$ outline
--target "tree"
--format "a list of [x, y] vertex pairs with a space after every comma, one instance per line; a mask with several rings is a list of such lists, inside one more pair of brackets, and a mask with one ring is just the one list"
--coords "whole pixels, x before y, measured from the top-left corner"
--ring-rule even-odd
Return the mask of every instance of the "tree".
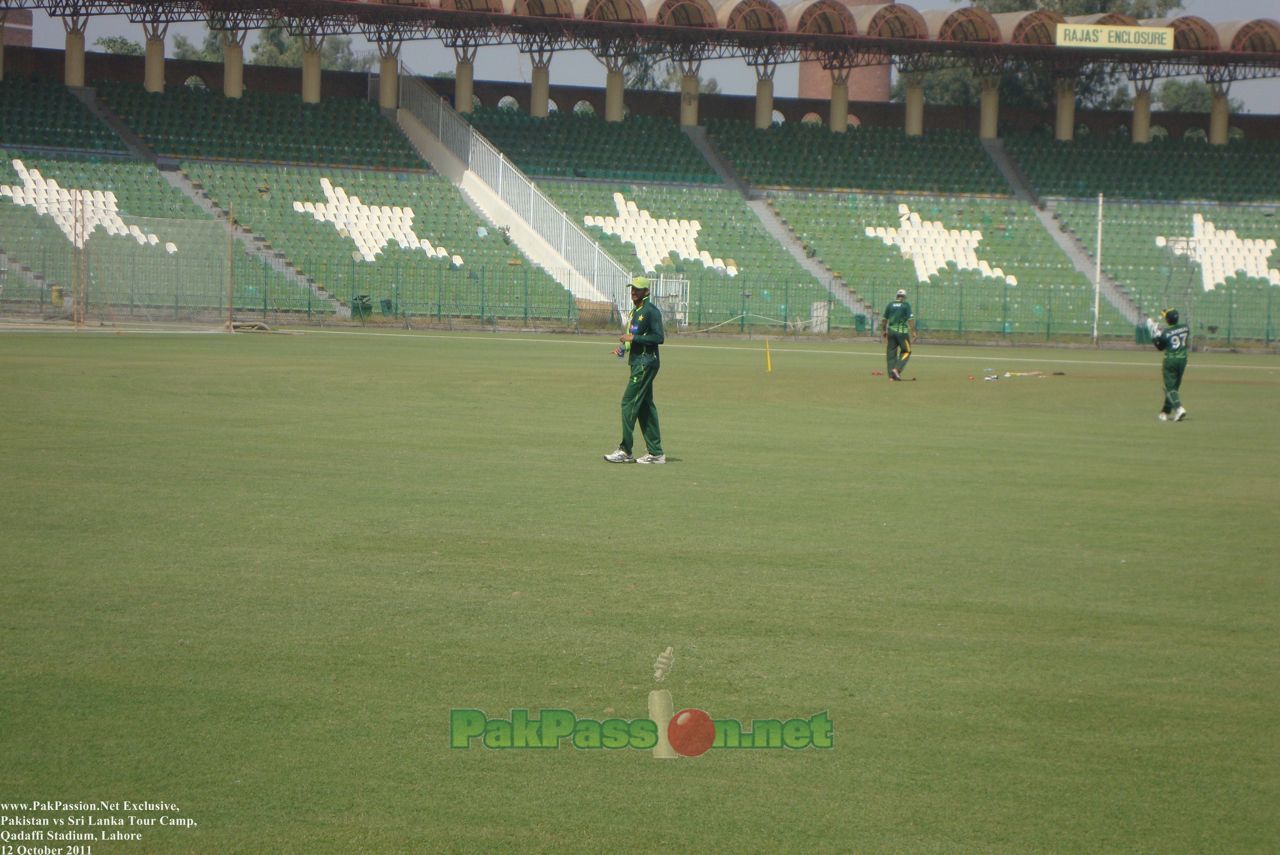
[[[994, 14], [1041, 9], [1056, 12], [1066, 17], [1115, 12], [1130, 15], [1139, 19], [1162, 17], [1182, 6], [1182, 0], [973, 0], [972, 4]], [[1024, 70], [1006, 70], [1000, 80], [1001, 105], [1044, 110], [1057, 100], [1052, 72], [1041, 65], [1033, 65]], [[979, 101], [980, 83], [971, 68], [959, 67], [924, 73], [923, 78], [926, 102], [934, 104], [974, 107]], [[1076, 76], [1076, 99], [1086, 109], [1114, 109], [1125, 100], [1117, 91], [1123, 84], [1122, 73], [1111, 69], [1091, 67]], [[893, 88], [891, 99], [897, 101], [905, 100], [905, 81], [900, 75]]]
[[98, 38], [94, 43], [95, 47], [101, 48], [103, 53], [128, 56], [143, 56], [146, 52], [140, 43], [118, 36], [111, 36]]
[[[251, 52], [252, 64], [274, 66], [298, 67], [302, 65], [303, 46], [301, 37], [288, 34], [281, 27], [270, 27], [260, 32]], [[357, 54], [352, 50], [350, 37], [338, 35], [327, 35], [321, 50], [321, 66], [323, 70], [340, 71], [370, 71], [375, 61], [374, 53]]]
[[[679, 91], [681, 86], [682, 73], [674, 61], [665, 60], [660, 46], [652, 46], [634, 52], [627, 57], [623, 70], [626, 89], [642, 91]], [[720, 92], [718, 82], [713, 78], [700, 80], [699, 91], [704, 94], [716, 94]]]
[[221, 34], [210, 29], [206, 28], [206, 33], [202, 45], [198, 47], [181, 34], [175, 36], [174, 43], [173, 57], [179, 60], [217, 62], [222, 62], [224, 58], [224, 49]]
[[[667, 91], [680, 91], [682, 83], [683, 73], [674, 63], [667, 63], [665, 70], [657, 88]], [[699, 92], [703, 94], [716, 94], [720, 92], [717, 80], [713, 78], [699, 79]]]
[[[1212, 92], [1208, 84], [1201, 80], [1181, 80], [1171, 79], [1162, 82], [1154, 94], [1154, 99], [1162, 110], [1176, 112], [1189, 112], [1206, 113], [1210, 112], [1212, 101]], [[1244, 104], [1237, 99], [1229, 98], [1228, 103], [1231, 113], [1238, 113], [1244, 111]]]

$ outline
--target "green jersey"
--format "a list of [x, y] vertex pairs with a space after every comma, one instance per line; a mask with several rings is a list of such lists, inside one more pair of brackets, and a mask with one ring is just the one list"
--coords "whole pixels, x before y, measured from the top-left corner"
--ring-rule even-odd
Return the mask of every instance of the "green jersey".
[[633, 337], [629, 350], [630, 354], [630, 361], [634, 361], [638, 354], [651, 354], [656, 358], [659, 352], [659, 347], [665, 340], [661, 311], [646, 297], [642, 303], [632, 309], [627, 330]]
[[1164, 353], [1164, 363], [1186, 363], [1190, 347], [1190, 335], [1189, 326], [1185, 324], [1179, 324], [1164, 331], [1153, 339], [1154, 346]]
[[910, 334], [910, 322], [914, 317], [910, 303], [904, 300], [900, 301], [896, 300], [887, 306], [883, 313], [883, 317], [887, 324], [887, 331], [902, 334]]

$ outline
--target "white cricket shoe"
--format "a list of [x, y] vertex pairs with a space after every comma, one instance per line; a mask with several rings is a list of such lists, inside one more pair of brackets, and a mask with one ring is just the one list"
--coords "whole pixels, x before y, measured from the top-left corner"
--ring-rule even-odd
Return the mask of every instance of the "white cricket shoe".
[[603, 456], [604, 460], [611, 463], [633, 463], [637, 461], [632, 455], [621, 448], [619, 448], [611, 453]]
[[1187, 411], [1183, 407], [1179, 406], [1172, 415], [1172, 419], [1175, 421], [1181, 421], [1185, 419], [1187, 415]]
[[646, 454], [636, 459], [635, 462], [642, 464], [665, 464], [666, 462], [665, 455], [661, 454], [660, 455]]
[[1164, 422], [1169, 421], [1169, 414], [1164, 411], [1159, 412], [1157, 417], [1159, 421]]

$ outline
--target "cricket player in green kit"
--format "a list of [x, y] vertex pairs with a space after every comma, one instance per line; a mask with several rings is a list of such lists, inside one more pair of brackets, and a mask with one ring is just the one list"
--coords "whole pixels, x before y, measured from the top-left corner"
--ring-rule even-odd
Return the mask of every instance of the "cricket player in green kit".
[[1159, 421], [1181, 421], [1188, 416], [1180, 401], [1180, 387], [1187, 365], [1190, 346], [1189, 325], [1180, 323], [1177, 309], [1167, 308], [1159, 316], [1169, 327], [1162, 330], [1158, 324], [1148, 320], [1154, 346], [1164, 354], [1162, 369], [1164, 392], [1164, 402], [1157, 417]]
[[[621, 401], [622, 439], [618, 449], [603, 457], [609, 463], [666, 464], [661, 442], [658, 412], [653, 399], [653, 382], [659, 370], [659, 347], [665, 340], [661, 311], [649, 300], [649, 281], [643, 277], [636, 277], [631, 284], [632, 307], [626, 332], [619, 338], [623, 345], [614, 353], [629, 356], [630, 378]], [[632, 455], [635, 426], [638, 420], [648, 453], [638, 458]]]
[[906, 289], [899, 289], [893, 302], [886, 307], [883, 313], [881, 323], [881, 332], [886, 344], [886, 356], [889, 381], [902, 381], [901, 373], [911, 355], [911, 345], [917, 336], [913, 311], [907, 299]]

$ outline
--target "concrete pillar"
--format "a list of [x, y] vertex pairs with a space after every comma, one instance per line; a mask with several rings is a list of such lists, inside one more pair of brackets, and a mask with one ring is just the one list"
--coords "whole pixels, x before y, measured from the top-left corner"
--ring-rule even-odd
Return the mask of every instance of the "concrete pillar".
[[531, 88], [530, 115], [539, 118], [545, 118], [549, 111], [549, 67], [550, 57], [548, 56], [545, 64], [535, 60], [532, 67]]
[[144, 90], [151, 93], [163, 93], [165, 89], [165, 37], [167, 33], [167, 24], [148, 23], [143, 25], [145, 42]]
[[224, 97], [236, 99], [242, 98], [244, 91], [243, 75], [244, 61], [243, 45], [247, 31], [225, 31], [222, 36], [224, 57]]
[[917, 137], [923, 135], [924, 104], [924, 89], [922, 79], [917, 75], [910, 75], [906, 79], [905, 104], [906, 113], [904, 130], [907, 137]]
[[302, 61], [302, 102], [308, 104], [318, 104], [321, 99], [321, 52], [324, 36], [304, 35], [302, 39], [303, 52]]
[[1055, 130], [1055, 139], [1059, 141], [1071, 141], [1074, 135], [1075, 117], [1075, 81], [1071, 78], [1062, 77], [1055, 80], [1056, 113]]
[[469, 45], [461, 45], [454, 48], [456, 62], [455, 77], [454, 110], [460, 113], [470, 114], [473, 108], [474, 92], [474, 64], [477, 48]]
[[846, 133], [848, 125], [848, 70], [841, 71], [833, 70], [832, 75], [831, 97], [829, 113], [829, 129], [835, 133]]
[[1228, 143], [1230, 110], [1226, 86], [1218, 84], [1219, 85], [1211, 85], [1212, 95], [1208, 140], [1211, 145], [1224, 146]]
[[760, 76], [758, 70], [755, 105], [755, 119], [754, 126], [758, 129], [768, 129], [772, 124], [773, 102], [773, 80], [772, 73], [768, 76]]
[[83, 87], [85, 83], [85, 30], [87, 23], [87, 19], [82, 19], [78, 16], [63, 17], [66, 33], [64, 45], [64, 83], [69, 87]]
[[999, 77], [988, 77], [982, 79], [980, 97], [980, 139], [998, 139], [999, 101]]
[[615, 68], [610, 67], [607, 71], [606, 86], [605, 121], [610, 122], [621, 122], [624, 117], [625, 105], [624, 107], [625, 78], [623, 70], [619, 67]]
[[686, 70], [682, 76], [681, 83], [680, 126], [698, 126], [699, 92], [698, 64], [693, 65], [693, 72]]
[[1131, 133], [1131, 142], [1139, 144], [1146, 144], [1151, 142], [1151, 88], [1149, 83], [1135, 85], [1135, 89]]
[[393, 110], [397, 108], [399, 101], [398, 58], [400, 43], [396, 42], [393, 49], [389, 49], [384, 45], [379, 45], [379, 107], [385, 110]]

